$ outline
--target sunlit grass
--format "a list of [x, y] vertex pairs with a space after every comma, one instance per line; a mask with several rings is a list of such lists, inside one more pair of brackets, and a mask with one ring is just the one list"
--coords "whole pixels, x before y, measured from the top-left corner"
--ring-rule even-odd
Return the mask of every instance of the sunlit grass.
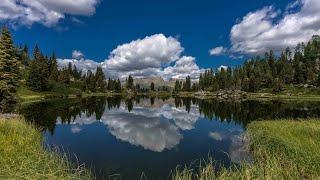
[[320, 179], [320, 120], [315, 120], [293, 121], [291, 120], [281, 120], [277, 121], [263, 121], [251, 123], [248, 127], [248, 135], [251, 141], [249, 146], [252, 148], [253, 158], [253, 164], [244, 163], [238, 167], [229, 168], [229, 169], [224, 168], [218, 171], [214, 170], [214, 162], [210, 161], [198, 169], [191, 169], [187, 168], [177, 169], [173, 174], [173, 179], [178, 180], [201, 179], [201, 180], [220, 179]]
[[17, 96], [23, 101], [31, 101], [35, 100], [44, 99], [47, 94], [48, 93], [41, 92], [37, 92], [30, 90], [23, 86], [19, 88], [17, 92]]
[[27, 124], [23, 120], [17, 119], [13, 119], [11, 120], [0, 120], [0, 179], [72, 179], [92, 179], [91, 174], [81, 166], [75, 167], [68, 162], [66, 156], [56, 152], [50, 152], [43, 149], [42, 142], [42, 134], [32, 126]]

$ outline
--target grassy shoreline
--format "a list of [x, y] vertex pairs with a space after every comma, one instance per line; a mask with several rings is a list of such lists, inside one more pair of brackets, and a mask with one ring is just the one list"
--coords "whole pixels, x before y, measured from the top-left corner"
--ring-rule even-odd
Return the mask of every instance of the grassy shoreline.
[[38, 92], [30, 90], [26, 88], [20, 88], [17, 93], [17, 96], [20, 101], [21, 104], [27, 104], [36, 102], [50, 100], [55, 99], [59, 99], [66, 98], [64, 99], [75, 98], [83, 98], [97, 96], [103, 96], [107, 97], [120, 96], [124, 98], [132, 98], [136, 96], [144, 96], [162, 98], [167, 98], [172, 96], [172, 94], [167, 92], [154, 92], [154, 91], [146, 93], [131, 93], [131, 94], [124, 92], [117, 93], [115, 92], [94, 92], [90, 93], [86, 92], [82, 92], [79, 94], [75, 92], [67, 93], [63, 94], [63, 93], [49, 91], [45, 92]]
[[32, 126], [29, 125], [20, 118], [8, 119], [0, 119], [0, 169], [0, 179], [91, 179], [92, 177], [88, 170], [81, 166], [75, 167], [68, 161], [66, 156], [54, 151], [50, 151], [44, 150], [42, 143], [42, 136], [40, 132]]
[[[237, 100], [294, 100], [313, 101], [320, 101], [320, 95], [314, 94], [280, 94], [270, 93], [259, 92], [255, 93], [246, 93], [245, 97], [240, 98]], [[196, 93], [198, 92], [180, 92], [176, 94], [174, 94], [175, 97], [186, 98], [191, 98], [210, 99], [220, 99], [214, 95], [216, 93], [214, 92], [203, 92], [203, 95], [200, 96]], [[230, 99], [233, 99], [231, 96]]]
[[[132, 98], [136, 96], [146, 96], [154, 98], [166, 98], [171, 97], [188, 98], [211, 99], [216, 99], [221, 100], [220, 98], [215, 95], [219, 92], [232, 92], [232, 90], [222, 90], [214, 92], [207, 91], [191, 92], [186, 92], [182, 91], [177, 93], [171, 92], [159, 91], [152, 91], [143, 93], [123, 90], [123, 91], [118, 93], [114, 92], [104, 92], [100, 93], [92, 92], [83, 92], [78, 89], [72, 88], [68, 88], [51, 91], [42, 92], [38, 92], [29, 90], [26, 86], [22, 86], [18, 89], [17, 96], [22, 104], [60, 98], [73, 98], [80, 97], [103, 96], [109, 97], [116, 96], [120, 96], [124, 98]], [[290, 100], [313, 101], [320, 101], [320, 89], [316, 88], [307, 88], [291, 86], [287, 86], [283, 91], [278, 93], [274, 93], [269, 89], [264, 89], [258, 92], [254, 93], [247, 93], [243, 92], [244, 96], [236, 98], [234, 98], [232, 94], [227, 95], [227, 98], [221, 99], [224, 100], [263, 100], [261, 101], [270, 100]], [[236, 94], [240, 91], [236, 92]]]
[[196, 170], [186, 168], [181, 170], [176, 170], [172, 178], [176, 180], [207, 179], [318, 179], [320, 176], [320, 156], [318, 152], [320, 147], [320, 120], [306, 120], [302, 121], [284, 120], [274, 120], [272, 121], [257, 121], [250, 124], [248, 128], [248, 134], [253, 155], [253, 164], [244, 163], [237, 167], [227, 169], [225, 168], [217, 172], [213, 168], [214, 163], [210, 161], [204, 166]]

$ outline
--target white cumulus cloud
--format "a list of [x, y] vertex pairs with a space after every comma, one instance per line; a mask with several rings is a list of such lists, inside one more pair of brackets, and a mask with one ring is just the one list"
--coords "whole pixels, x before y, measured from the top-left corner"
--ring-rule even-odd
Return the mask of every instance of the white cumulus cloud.
[[301, 4], [301, 8], [298, 12], [290, 13], [286, 13], [280, 20], [273, 23], [281, 14], [272, 7], [266, 7], [258, 11], [249, 13], [243, 18], [241, 22], [232, 27], [231, 33], [232, 51], [248, 54], [260, 54], [271, 49], [276, 50], [280, 50], [289, 47], [294, 47], [300, 42], [306, 42], [314, 35], [320, 33], [320, 0], [303, 0], [298, 2]]
[[78, 70], [80, 70], [84, 73], [85, 73], [89, 70], [93, 72], [95, 72], [97, 67], [100, 66], [100, 63], [94, 61], [89, 59], [79, 59], [81, 60], [75, 59], [57, 59], [59, 68], [61, 69], [65, 67], [68, 67], [68, 64], [71, 63], [71, 64], [76, 66]]
[[143, 39], [139, 39], [126, 44], [121, 45], [112, 51], [108, 59], [103, 64], [111, 71], [124, 73], [134, 71], [138, 71], [153, 68], [159, 68], [164, 66], [178, 59], [183, 50], [179, 41], [172, 37], [167, 37], [162, 34], [157, 34], [152, 36], [148, 36]]
[[60, 66], [65, 66], [70, 62], [80, 68], [84, 71], [96, 69], [97, 66], [101, 66], [103, 69], [107, 77], [118, 78], [123, 79], [131, 75], [135, 78], [157, 77], [161, 77], [166, 80], [175, 79], [177, 78], [182, 79], [189, 75], [193, 79], [197, 79], [203, 70], [199, 68], [194, 57], [188, 56], [182, 56], [184, 49], [176, 38], [166, 36], [162, 34], [157, 34], [120, 45], [112, 51], [107, 59], [100, 63], [87, 59], [83, 59], [84, 55], [79, 51], [73, 51], [72, 55], [74, 59], [59, 59]]
[[213, 56], [214, 55], [221, 55], [227, 52], [227, 48], [222, 47], [224, 46], [218, 46], [220, 47], [216, 47], [210, 50], [209, 49], [209, 54]]
[[84, 55], [81, 51], [77, 50], [73, 50], [72, 54], [72, 58], [75, 59], [80, 59], [84, 58]]
[[[230, 34], [231, 46], [230, 51], [234, 53], [249, 55], [263, 54], [265, 52], [270, 50], [279, 51], [283, 50], [287, 47], [294, 48], [299, 42], [307, 42], [313, 35], [320, 34], [320, 0], [296, 0], [286, 6], [288, 7], [283, 11], [278, 10], [272, 6], [268, 6], [258, 10], [249, 13], [241, 19], [239, 23], [235, 24], [232, 28]], [[219, 52], [217, 48], [215, 52]]]
[[126, 44], [121, 45], [112, 51], [108, 59], [101, 65], [106, 69], [106, 73], [116, 77], [124, 78], [131, 75], [137, 78], [154, 77], [159, 76], [167, 80], [174, 78], [184, 78], [188, 75], [194, 79], [198, 78], [201, 71], [202, 71], [197, 65], [194, 57], [188, 56], [181, 56], [184, 49], [176, 38], [166, 36], [162, 34], [155, 34], [157, 35], [148, 36], [143, 39], [139, 39]]
[[95, 13], [95, 9], [100, 0], [1, 0], [0, 7], [0, 21], [6, 21], [16, 26], [19, 25], [23, 25], [30, 26], [35, 23], [39, 23], [49, 27], [56, 25], [61, 19], [65, 18], [65, 14], [72, 15], [80, 15], [89, 16]]
[[165, 68], [162, 73], [162, 77], [167, 80], [174, 79], [183, 79], [187, 76], [190, 76], [192, 80], [193, 79], [198, 79], [200, 75], [204, 70], [199, 68], [195, 61], [195, 58], [190, 56], [183, 56], [178, 60], [176, 61], [174, 66], [170, 66]]

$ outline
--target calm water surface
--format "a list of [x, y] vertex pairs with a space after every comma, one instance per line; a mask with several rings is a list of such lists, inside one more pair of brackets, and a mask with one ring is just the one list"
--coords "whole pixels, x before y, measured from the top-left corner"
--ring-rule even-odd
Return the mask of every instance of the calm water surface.
[[87, 165], [99, 179], [140, 179], [142, 172], [150, 179], [169, 179], [171, 171], [179, 165], [198, 166], [201, 159], [205, 159], [210, 155], [219, 165], [227, 166], [236, 165], [243, 160], [248, 158], [248, 154], [243, 149], [243, 141], [242, 136], [248, 123], [255, 120], [286, 118], [293, 118], [320, 117], [320, 102], [287, 102], [275, 101], [261, 102], [255, 101], [233, 102], [220, 102], [212, 100], [182, 99], [171, 99], [138, 98], [131, 100], [125, 100], [118, 98], [93, 97], [84, 99], [72, 100], [62, 100], [43, 102], [23, 106], [20, 110], [27, 120], [34, 123], [44, 131], [44, 143], [50, 147], [63, 147], [63, 150], [69, 154], [71, 161]]

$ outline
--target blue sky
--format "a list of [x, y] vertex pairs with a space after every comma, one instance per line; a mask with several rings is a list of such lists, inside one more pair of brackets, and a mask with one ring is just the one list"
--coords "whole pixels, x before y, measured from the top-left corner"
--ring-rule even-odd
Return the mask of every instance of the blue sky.
[[[103, 0], [99, 2], [95, 0], [87, 0], [90, 4], [83, 4], [85, 9], [81, 9], [81, 4], [75, 9], [72, 4], [67, 4], [65, 8], [62, 2], [56, 6], [52, 0], [43, 0], [45, 8], [62, 15], [55, 19], [31, 20], [24, 17], [12, 18], [1, 17], [1, 5], [0, 6], [0, 21], [12, 24], [16, 44], [28, 44], [31, 48], [37, 43], [45, 53], [50, 54], [53, 50], [60, 59], [72, 59], [72, 51], [77, 50], [82, 52], [86, 58], [98, 62], [103, 62], [110, 56], [110, 52], [119, 46], [135, 40], [162, 33], [165, 37], [173, 37], [179, 42], [184, 50], [179, 56], [192, 56], [199, 68], [216, 68], [221, 65], [232, 66], [242, 63], [245, 58], [262, 52], [261, 45], [265, 46], [275, 50], [281, 50], [275, 45], [271, 45], [264, 39], [260, 44], [250, 45], [248, 38], [258, 38], [261, 32], [251, 32], [257, 37], [250, 37], [250, 32], [259, 29], [259, 24], [264, 31], [273, 29], [284, 20], [286, 16], [294, 15], [299, 16], [304, 8], [308, 10], [308, 2], [318, 4], [317, 0], [303, 0], [299, 1], [289, 0], [191, 0], [133, 0]], [[255, 15], [256, 21], [249, 28], [245, 21], [245, 17], [251, 14]], [[314, 27], [310, 33], [298, 38], [297, 40], [305, 41], [310, 34], [319, 32], [319, 27]], [[213, 55], [209, 55], [209, 49], [222, 46], [224, 51]], [[236, 24], [241, 24], [236, 29], [238, 33], [231, 34], [232, 29]], [[239, 36], [244, 32], [249, 32], [246, 39]], [[10, 5], [2, 7], [4, 13]], [[173, 65], [177, 61], [173, 60], [168, 63]], [[9, 2], [15, 3], [15, 0], [4, 0]], [[263, 18], [259, 18], [258, 13], [262, 13]], [[284, 33], [277, 33], [275, 37]], [[316, 12], [313, 16], [320, 14]], [[282, 44], [288, 46], [293, 44]], [[290, 35], [294, 38], [294, 33]]]

